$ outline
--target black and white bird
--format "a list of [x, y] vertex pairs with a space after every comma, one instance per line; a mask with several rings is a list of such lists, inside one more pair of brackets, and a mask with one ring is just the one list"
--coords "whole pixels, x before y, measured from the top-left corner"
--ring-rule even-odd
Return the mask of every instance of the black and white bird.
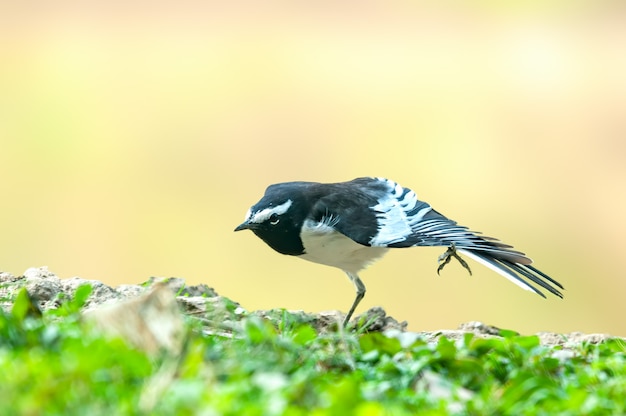
[[462, 260], [457, 251], [493, 270], [524, 289], [546, 298], [536, 285], [561, 298], [562, 285], [531, 265], [532, 259], [493, 238], [482, 236], [440, 214], [427, 203], [419, 200], [413, 191], [387, 179], [365, 177], [339, 183], [291, 182], [269, 185], [262, 199], [250, 208], [243, 223], [235, 231], [249, 229], [277, 252], [341, 269], [345, 272], [356, 287], [356, 297], [344, 321], [344, 326], [348, 323], [355, 309], [364, 296], [366, 289], [357, 273], [385, 254], [389, 249], [419, 246], [443, 246], [449, 249], [439, 257], [438, 273], [454, 256], [471, 273], [468, 265]]

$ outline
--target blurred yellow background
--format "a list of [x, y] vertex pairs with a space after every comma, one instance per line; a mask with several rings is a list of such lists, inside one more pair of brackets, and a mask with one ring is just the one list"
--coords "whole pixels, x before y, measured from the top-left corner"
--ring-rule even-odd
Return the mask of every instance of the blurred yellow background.
[[474, 262], [472, 277], [454, 261], [437, 277], [436, 267], [441, 248], [396, 249], [361, 275], [369, 291], [356, 313], [378, 304], [415, 331], [455, 327], [461, 322], [476, 320], [529, 333], [542, 330], [626, 333], [626, 266], [624, 248], [626, 200], [626, 9], [622, 2], [601, 1], [491, 2], [370, 2], [184, 2], [135, 4], [19, 3], [0, 5], [0, 269], [19, 275], [28, 267], [46, 265], [62, 278], [78, 276], [114, 285], [141, 282], [153, 275], [185, 277], [190, 284], [204, 282], [249, 309], [282, 307], [310, 311], [349, 309], [355, 290], [342, 271], [277, 254], [251, 233], [232, 233], [249, 207], [261, 197], [267, 184], [292, 180], [341, 181], [361, 176], [385, 176], [411, 188], [439, 211], [462, 224], [503, 240], [530, 255], [539, 268], [565, 284], [565, 300], [539, 298]]

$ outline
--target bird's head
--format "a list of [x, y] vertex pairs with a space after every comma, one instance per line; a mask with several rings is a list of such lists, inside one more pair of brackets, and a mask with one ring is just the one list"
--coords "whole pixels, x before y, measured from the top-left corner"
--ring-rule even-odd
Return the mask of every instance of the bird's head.
[[283, 254], [294, 255], [303, 254], [304, 250], [300, 236], [300, 231], [307, 213], [304, 202], [305, 198], [304, 191], [307, 183], [301, 182], [292, 182], [268, 186], [263, 198], [249, 209], [243, 223], [236, 227], [234, 231], [249, 229], [275, 250]]

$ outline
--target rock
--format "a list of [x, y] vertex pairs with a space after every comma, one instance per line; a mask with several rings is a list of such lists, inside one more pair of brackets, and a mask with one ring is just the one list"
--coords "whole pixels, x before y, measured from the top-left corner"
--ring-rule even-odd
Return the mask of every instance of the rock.
[[400, 322], [387, 315], [385, 310], [381, 307], [373, 307], [357, 317], [356, 322], [362, 323], [366, 332], [383, 332], [387, 330], [394, 329], [405, 331], [408, 324], [406, 321]]
[[48, 271], [47, 267], [41, 267], [39, 268], [29, 268], [24, 274], [25, 285], [29, 294], [35, 301], [47, 303], [56, 299], [61, 289], [61, 280], [55, 275]]
[[[95, 280], [86, 280], [78, 277], [74, 277], [62, 281], [61, 286], [63, 293], [70, 298], [74, 296], [76, 289], [80, 286], [87, 284], [91, 285], [92, 291], [84, 307], [88, 309], [101, 305], [115, 302], [129, 297], [124, 296], [118, 291], [99, 281]], [[130, 297], [134, 297], [145, 291], [141, 290], [140, 292], [135, 293]]]
[[584, 343], [597, 344], [617, 337], [607, 334], [586, 334], [579, 332], [575, 332], [567, 334], [560, 334], [548, 332], [541, 332], [537, 334], [539, 337], [542, 345], [545, 345], [571, 347], [572, 345]]

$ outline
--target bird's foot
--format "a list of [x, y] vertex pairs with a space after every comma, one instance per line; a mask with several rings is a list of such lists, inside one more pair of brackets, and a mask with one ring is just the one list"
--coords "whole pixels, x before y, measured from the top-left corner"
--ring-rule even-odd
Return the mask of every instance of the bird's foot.
[[443, 254], [439, 256], [438, 261], [440, 263], [437, 270], [438, 276], [441, 270], [448, 264], [453, 257], [457, 259], [462, 266], [468, 271], [471, 276], [472, 274], [471, 270], [466, 261], [463, 260], [459, 255], [456, 250], [455, 244], [453, 242]]

